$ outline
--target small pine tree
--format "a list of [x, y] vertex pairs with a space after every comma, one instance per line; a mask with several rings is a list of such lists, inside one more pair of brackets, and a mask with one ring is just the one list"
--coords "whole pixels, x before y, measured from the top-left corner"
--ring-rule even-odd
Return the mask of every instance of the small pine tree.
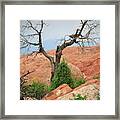
[[74, 83], [73, 82], [71, 75], [71, 71], [66, 62], [63, 60], [60, 64], [59, 62], [57, 69], [53, 78], [52, 81], [51, 89], [54, 89], [63, 84], [68, 84], [69, 86]]

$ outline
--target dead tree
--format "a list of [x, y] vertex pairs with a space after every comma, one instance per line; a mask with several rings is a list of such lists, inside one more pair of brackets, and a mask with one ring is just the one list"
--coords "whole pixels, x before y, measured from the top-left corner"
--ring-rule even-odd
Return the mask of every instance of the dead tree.
[[[51, 81], [53, 77], [56, 69], [57, 69], [57, 67], [60, 62], [61, 56], [62, 56], [62, 52], [65, 48], [74, 44], [78, 44], [81, 46], [79, 47], [84, 47], [86, 43], [90, 46], [90, 43], [94, 44], [98, 43], [95, 41], [100, 38], [99, 37], [95, 35], [97, 34], [96, 29], [99, 25], [99, 22], [98, 22], [94, 20], [82, 20], [81, 19], [79, 28], [76, 29], [75, 34], [70, 35], [66, 35], [68, 36], [68, 39], [63, 39], [61, 44], [57, 45], [56, 52], [55, 56], [54, 57], [50, 56], [44, 49], [42, 41], [42, 32], [45, 24], [42, 19], [39, 24], [33, 22], [29, 20], [26, 20], [24, 25], [21, 26], [21, 31], [20, 35], [21, 39], [21, 49], [24, 48], [26, 48], [32, 45], [33, 46], [37, 46], [38, 50], [37, 49], [36, 53], [41, 53], [50, 61], [51, 65]], [[29, 31], [26, 30], [29, 30], [33, 32], [29, 32]], [[26, 33], [23, 31], [27, 31]], [[54, 58], [55, 57], [55, 60]]]
[[[21, 39], [21, 45], [22, 43], [21, 48], [29, 47], [27, 46], [33, 45], [31, 46], [36, 46], [38, 47], [38, 51], [35, 52], [40, 53], [42, 53], [47, 59], [48, 57], [49, 62], [50, 60], [51, 66], [51, 78], [52, 78], [54, 74], [55, 68], [54, 58], [52, 56], [48, 55], [46, 51], [44, 50], [42, 42], [42, 31], [44, 27], [45, 24], [42, 19], [40, 22], [40, 23], [35, 26], [34, 26], [30, 20], [26, 20], [28, 21], [24, 21], [26, 22], [25, 25], [22, 26], [22, 30], [23, 30], [20, 35]], [[29, 38], [30, 40], [31, 36], [33, 40], [34, 38], [34, 36], [38, 36], [38, 40], [35, 41], [37, 42], [30, 42]], [[33, 33], [29, 34], [24, 33], [25, 30], [30, 30], [30, 28]]]

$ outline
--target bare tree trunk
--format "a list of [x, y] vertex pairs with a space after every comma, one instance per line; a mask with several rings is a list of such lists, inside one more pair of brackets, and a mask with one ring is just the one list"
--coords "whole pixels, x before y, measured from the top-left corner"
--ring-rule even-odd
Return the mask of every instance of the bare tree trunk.
[[42, 48], [41, 54], [42, 52], [43, 54], [47, 59], [48, 57], [49, 62], [50, 60], [51, 68], [51, 76], [50, 81], [51, 81], [54, 75], [55, 71], [55, 65], [54, 58], [53, 57], [48, 55], [44, 49]]
[[71, 40], [69, 42], [65, 42], [61, 45], [57, 46], [56, 52], [56, 56], [55, 59], [56, 57], [55, 62], [55, 69], [57, 69], [57, 67], [60, 62], [60, 61], [62, 54], [63, 49], [67, 47], [67, 46], [71, 46], [73, 44], [75, 44], [73, 43], [77, 40], [75, 39]]
[[57, 67], [60, 62], [61, 57], [62, 55], [62, 51], [60, 47], [61, 46], [57, 46], [55, 59], [55, 69], [57, 69]]
[[51, 76], [50, 81], [51, 81], [54, 75], [55, 71], [55, 67], [54, 58], [53, 57], [48, 55], [46, 51], [44, 49], [42, 45], [42, 43], [41, 32], [39, 32], [39, 52], [40, 52], [47, 58], [48, 58], [49, 61], [51, 65]]

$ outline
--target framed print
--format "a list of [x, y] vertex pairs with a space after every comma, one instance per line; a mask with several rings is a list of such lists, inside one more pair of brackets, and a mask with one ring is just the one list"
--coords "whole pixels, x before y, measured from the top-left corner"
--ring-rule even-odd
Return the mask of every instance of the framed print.
[[1, 118], [6, 119], [6, 118], [11, 119], [61, 119], [59, 118], [68, 119], [119, 119], [119, 71], [118, 67], [119, 63], [118, 59], [119, 57], [119, 1], [82, 1], [77, 1], [8, 1], [1, 2], [2, 7], [1, 20], [1, 49], [1, 114]]

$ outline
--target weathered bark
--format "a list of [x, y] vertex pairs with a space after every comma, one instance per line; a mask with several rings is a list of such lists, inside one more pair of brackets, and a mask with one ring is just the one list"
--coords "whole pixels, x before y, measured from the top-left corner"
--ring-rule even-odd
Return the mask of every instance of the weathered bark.
[[55, 69], [57, 69], [57, 67], [60, 62], [61, 57], [62, 55], [62, 51], [60, 47], [61, 46], [57, 46], [55, 59]]
[[39, 52], [41, 52], [43, 47], [42, 46], [41, 33], [37, 34], [39, 35]]
[[46, 51], [42, 48], [41, 53], [43, 53], [43, 54], [47, 59], [48, 57], [49, 62], [50, 60], [51, 68], [51, 76], [50, 80], [52, 80], [53, 77], [55, 72], [55, 66], [54, 57], [48, 55]]
[[57, 66], [60, 62], [60, 61], [62, 54], [63, 49], [64, 49], [68, 46], [70, 46], [75, 43], [76, 39], [74, 39], [72, 40], [64, 42], [62, 45], [57, 46], [56, 53], [56, 58], [55, 60], [56, 68]]

